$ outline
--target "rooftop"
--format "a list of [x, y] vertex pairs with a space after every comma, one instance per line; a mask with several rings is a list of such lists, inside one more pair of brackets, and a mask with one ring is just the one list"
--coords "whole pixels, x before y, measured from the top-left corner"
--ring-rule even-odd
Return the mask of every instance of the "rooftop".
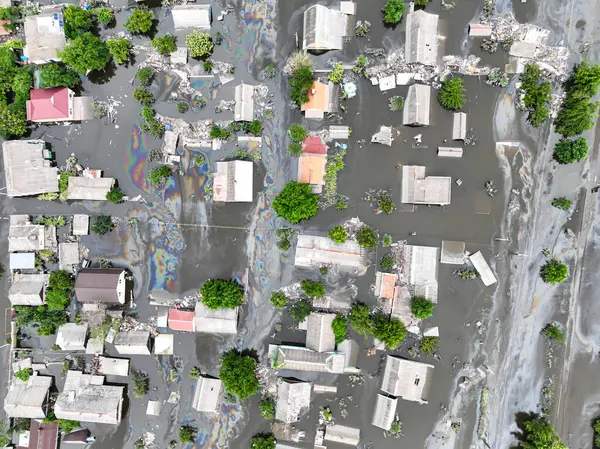
[[239, 311], [239, 307], [232, 309], [226, 308], [215, 310], [208, 309], [201, 301], [197, 301], [195, 308], [195, 328], [196, 332], [215, 334], [237, 334], [237, 327]]
[[377, 393], [377, 397], [372, 419], [372, 424], [387, 431], [389, 431], [394, 420], [397, 406], [398, 398], [392, 398]]
[[114, 343], [115, 347], [120, 354], [150, 354], [149, 345], [150, 335], [150, 331], [127, 331], [123, 332], [119, 332], [115, 338]]
[[23, 381], [13, 376], [12, 382], [9, 386], [5, 399], [4, 406], [4, 410], [9, 417], [18, 418], [42, 419], [46, 417], [47, 399], [54, 378], [47, 376], [40, 376], [34, 373], [27, 381]]
[[129, 359], [122, 359], [99, 356], [99, 365], [98, 374], [104, 375], [125, 376], [129, 376], [130, 363]]
[[210, 3], [206, 4], [197, 4], [177, 5], [173, 7], [171, 12], [175, 29], [194, 28], [198, 28], [206, 30], [210, 30], [212, 20]]
[[35, 269], [35, 253], [31, 252], [24, 253], [23, 251], [18, 253], [10, 253], [9, 258], [9, 265], [11, 270], [22, 269]]
[[451, 177], [441, 177], [425, 176], [425, 166], [414, 166], [402, 165], [401, 202], [407, 204], [446, 205], [450, 204], [451, 198]]
[[403, 110], [403, 125], [418, 126], [427, 126], [430, 122], [431, 87], [427, 85], [417, 84], [413, 84], [409, 86], [407, 96]]
[[433, 365], [425, 363], [417, 362], [388, 355], [382, 380], [382, 390], [387, 393], [393, 396], [402, 398], [406, 400], [422, 403], [427, 403], [428, 396], [431, 384], [434, 369]]
[[197, 381], [192, 404], [192, 407], [198, 411], [216, 413], [222, 384], [222, 380], [204, 377], [199, 377]]
[[299, 234], [297, 244], [295, 258], [295, 265], [308, 268], [319, 266], [326, 264], [334, 264], [343, 269], [358, 270], [362, 273], [365, 269], [365, 263], [364, 254], [361, 248], [355, 240], [348, 240], [342, 244], [336, 244], [334, 241], [327, 237]]
[[57, 332], [56, 343], [62, 350], [81, 351], [85, 350], [85, 344], [88, 328], [87, 322], [86, 324], [79, 325], [75, 323], [66, 323], [58, 328]]
[[465, 242], [449, 241], [442, 241], [440, 262], [443, 264], [448, 264], [463, 265], [465, 262]]
[[335, 350], [335, 336], [332, 327], [332, 323], [336, 316], [335, 314], [318, 313], [311, 313], [307, 319], [307, 326], [306, 347], [318, 352], [327, 352]]
[[32, 419], [30, 424], [29, 435], [29, 442], [28, 449], [54, 449], [57, 447], [58, 433], [58, 422], [50, 423], [45, 423]]
[[470, 255], [469, 259], [479, 274], [481, 279], [485, 286], [489, 286], [495, 284], [497, 280], [490, 267], [480, 251], [478, 251]]
[[310, 408], [311, 392], [311, 384], [308, 382], [300, 382], [287, 380], [279, 378], [278, 381], [276, 409], [275, 419], [287, 423], [298, 422], [302, 414], [306, 412]]
[[29, 251], [38, 251], [46, 248], [46, 230], [44, 226], [27, 223], [27, 224], [18, 226], [12, 225], [9, 228], [9, 234], [8, 239], [10, 252]]
[[72, 176], [68, 178], [67, 200], [85, 200], [106, 201], [106, 196], [115, 184], [115, 178], [95, 178]]
[[56, 87], [58, 88], [36, 89], [30, 90], [30, 100], [26, 101], [27, 111], [27, 119], [31, 121], [66, 120], [70, 118], [70, 95], [72, 91], [66, 87]]
[[213, 183], [213, 201], [236, 202], [253, 202], [253, 163], [250, 161], [237, 161], [219, 162], [216, 163], [216, 171]]
[[319, 51], [334, 50], [340, 50], [343, 48], [344, 38], [350, 34], [353, 26], [353, 22], [348, 15], [341, 11], [331, 9], [323, 5], [318, 4], [309, 7], [304, 13], [303, 22], [303, 50]]
[[254, 118], [254, 86], [245, 84], [241, 84], [235, 87], [235, 109], [234, 113], [235, 121], [252, 121]]
[[349, 427], [340, 425], [329, 424], [326, 426], [325, 439], [326, 440], [344, 444], [355, 446], [359, 445], [360, 439], [360, 429], [354, 428]]
[[395, 295], [397, 279], [398, 279], [397, 274], [378, 272], [376, 274], [375, 294], [381, 299], [393, 299]]
[[125, 270], [120, 268], [85, 268], [79, 271], [75, 284], [75, 290], [78, 301], [84, 303], [121, 303], [118, 292], [119, 283], [125, 282]]
[[339, 108], [338, 102], [339, 100], [339, 88], [331, 82], [325, 84], [315, 80], [308, 94], [309, 101], [301, 106], [301, 111], [305, 112], [305, 117], [308, 118], [320, 119], [324, 118], [325, 113], [337, 112]]
[[420, 63], [426, 65], [435, 65], [439, 57], [439, 43], [438, 28], [439, 16], [434, 14], [429, 14], [422, 10], [417, 10], [406, 15], [406, 32], [405, 59], [407, 63]]
[[193, 311], [186, 311], [174, 309], [169, 310], [168, 323], [168, 327], [173, 330], [180, 331], [195, 332], [195, 320], [194, 322], [195, 315]]
[[49, 278], [49, 274], [20, 274], [18, 273], [14, 275], [13, 280], [8, 293], [8, 297], [12, 305], [43, 305], [44, 290]]
[[439, 249], [435, 247], [429, 247], [403, 244], [403, 249], [404, 253], [400, 279], [404, 283], [408, 284], [413, 296], [417, 296], [424, 297], [436, 303], [438, 298], [438, 277]]
[[172, 355], [174, 351], [174, 334], [160, 334], [155, 337], [154, 342], [154, 354], [159, 355]]
[[326, 158], [320, 155], [304, 154], [298, 158], [298, 182], [315, 185], [323, 185], [325, 182], [324, 178], [325, 174]]
[[59, 264], [62, 270], [63, 269], [68, 266], [73, 265], [78, 265], [80, 261], [79, 254], [79, 246], [78, 242], [66, 242], [64, 243], [59, 243]]
[[7, 192], [8, 197], [29, 196], [52, 192], [58, 192], [58, 173], [57, 168], [51, 166], [51, 161], [44, 156], [45, 146], [45, 142], [41, 140], [23, 140], [19, 141], [6, 141], [2, 144]]
[[345, 358], [343, 354], [331, 352], [317, 352], [307, 348], [281, 345], [270, 345], [269, 350], [269, 355], [274, 367], [279, 369], [303, 371], [314, 372], [327, 372], [340, 374], [344, 372]]
[[317, 136], [308, 136], [303, 140], [302, 147], [302, 151], [304, 154], [321, 155], [327, 155], [327, 145], [323, 142], [321, 138]]
[[57, 51], [62, 50], [66, 44], [66, 40], [62, 23], [62, 7], [55, 7], [36, 16], [30, 16], [26, 17], [24, 25], [26, 44], [24, 48], [24, 54], [32, 63], [42, 63], [54, 60], [60, 60], [57, 56]]
[[73, 217], [73, 235], [79, 235], [77, 236], [85, 235], [89, 235], [89, 223], [90, 219], [89, 215], [83, 214], [75, 214]]

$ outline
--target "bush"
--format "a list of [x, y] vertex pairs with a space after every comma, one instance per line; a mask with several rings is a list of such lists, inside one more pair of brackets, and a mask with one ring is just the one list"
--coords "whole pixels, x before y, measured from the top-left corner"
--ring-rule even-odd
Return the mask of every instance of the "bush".
[[332, 323], [332, 329], [335, 336], [335, 340], [336, 344], [342, 343], [345, 339], [348, 330], [346, 318], [342, 315], [338, 313]]
[[92, 17], [89, 11], [85, 10], [78, 6], [69, 5], [64, 8], [63, 13], [65, 36], [69, 39], [76, 38], [78, 35], [91, 30], [92, 26]]
[[164, 56], [168, 56], [177, 50], [176, 37], [172, 35], [168, 34], [166, 36], [158, 37], [154, 38], [151, 42], [153, 48], [160, 54]]
[[146, 34], [152, 29], [155, 17], [153, 13], [146, 9], [134, 9], [129, 17], [125, 23], [124, 26], [130, 33], [135, 34]]
[[564, 334], [558, 325], [554, 323], [549, 323], [543, 328], [542, 333], [548, 338], [554, 341], [559, 342], [564, 342], [565, 338]]
[[182, 114], [186, 113], [189, 109], [189, 105], [185, 102], [178, 102], [176, 108], [177, 106], [177, 111]]
[[200, 30], [194, 30], [191, 34], [186, 37], [186, 44], [188, 47], [189, 53], [191, 57], [200, 59], [209, 57], [212, 54], [214, 47], [211, 36], [209, 34], [201, 32]]
[[545, 283], [552, 284], [559, 284], [565, 281], [568, 277], [568, 267], [564, 263], [559, 261], [555, 259], [552, 259], [548, 261], [541, 267], [540, 271], [540, 275], [542, 279]]
[[348, 237], [348, 233], [344, 227], [342, 226], [336, 226], [332, 228], [328, 234], [328, 237], [334, 241], [336, 243], [340, 244], [345, 243]]
[[156, 138], [161, 138], [164, 132], [165, 128], [164, 124], [163, 124], [158, 120], [153, 117], [145, 121], [141, 126], [141, 130], [146, 133]]
[[281, 309], [286, 307], [290, 300], [287, 296], [280, 292], [272, 292], [271, 299], [270, 297], [270, 302], [273, 306], [274, 308]]
[[390, 318], [381, 312], [373, 317], [373, 336], [384, 343], [388, 349], [392, 350], [398, 347], [404, 340], [407, 334], [405, 326], [399, 319]]
[[154, 104], [154, 99], [152, 94], [147, 90], [144, 88], [140, 87], [140, 88], [135, 89], [133, 93], [133, 98], [143, 106], [149, 107], [153, 102]]
[[62, 270], [56, 270], [58, 271], [51, 272], [49, 277], [48, 286], [46, 290], [46, 302], [49, 310], [64, 310], [69, 304], [71, 299], [70, 297], [75, 284], [74, 280], [72, 275], [66, 271]]
[[154, 72], [152, 68], [148, 67], [144, 67], [137, 70], [136, 74], [136, 78], [141, 85], [145, 86], [149, 86], [151, 83], [154, 76]]
[[62, 433], [67, 434], [68, 434], [82, 427], [79, 421], [62, 419], [58, 419], [58, 425]]
[[81, 84], [81, 79], [78, 73], [71, 69], [62, 65], [56, 63], [52, 63], [41, 66], [39, 75], [40, 79], [40, 88], [67, 87], [72, 88], [80, 84]]
[[114, 16], [112, 10], [108, 8], [97, 8], [93, 11], [96, 16], [99, 22], [105, 26], [109, 24], [114, 20]]
[[288, 150], [289, 154], [294, 157], [299, 157], [303, 154], [302, 144], [295, 142], [293, 142], [289, 145]]
[[289, 78], [288, 82], [290, 89], [290, 98], [299, 106], [301, 106], [309, 101], [309, 93], [314, 82], [313, 75], [313, 69], [309, 66], [302, 66], [295, 70]]
[[7, 139], [10, 137], [19, 137], [23, 135], [27, 132], [27, 119], [26, 112], [19, 108], [11, 108], [0, 104], [0, 137]]
[[170, 166], [164, 165], [160, 165], [160, 166], [152, 168], [149, 173], [149, 180], [152, 185], [156, 188], [160, 188], [164, 186], [169, 178], [171, 178], [172, 174]]
[[241, 305], [243, 301], [244, 292], [244, 288], [234, 280], [210, 279], [203, 284], [200, 291], [202, 299], [202, 303], [211, 310], [225, 309], [223, 308], [233, 309]]
[[375, 231], [367, 226], [363, 226], [356, 234], [356, 239], [358, 243], [361, 247], [368, 248], [374, 248], [377, 244], [377, 235]]
[[259, 408], [261, 416], [266, 420], [270, 420], [274, 419], [275, 415], [275, 402], [273, 398], [267, 395], [262, 395], [260, 403]]
[[233, 394], [238, 397], [240, 401], [257, 393], [259, 388], [259, 384], [255, 372], [256, 367], [254, 359], [248, 356], [243, 355], [237, 351], [232, 349], [222, 355], [221, 362], [221, 366], [219, 376], [226, 392]]
[[356, 303], [352, 305], [350, 312], [348, 316], [348, 321], [350, 325], [358, 334], [365, 335], [371, 335], [373, 331], [373, 323], [370, 316], [371, 312], [368, 306], [361, 303]]
[[571, 209], [572, 205], [572, 201], [564, 197], [558, 197], [560, 198], [555, 198], [553, 199], [551, 204], [552, 206], [565, 211], [569, 211]]
[[112, 221], [112, 217], [104, 215], [95, 217], [91, 228], [93, 232], [99, 235], [103, 235], [109, 232], [111, 232], [114, 227], [114, 225]]
[[14, 372], [14, 377], [22, 381], [27, 382], [33, 373], [33, 370], [30, 368], [25, 368], [21, 369], [15, 373]]
[[389, 105], [389, 109], [394, 112], [400, 111], [403, 109], [404, 103], [404, 98], [401, 96], [395, 96], [391, 98], [390, 97]]
[[112, 203], [116, 204], [122, 202], [123, 199], [125, 195], [123, 191], [118, 187], [117, 186], [113, 186], [106, 196], [106, 199]]
[[62, 61], [81, 75], [86, 75], [88, 71], [95, 70], [100, 70], [104, 68], [110, 59], [110, 53], [106, 44], [89, 32], [85, 32], [70, 40], [63, 50], [57, 52]]
[[301, 282], [301, 287], [303, 291], [307, 296], [312, 297], [320, 297], [324, 296], [325, 292], [323, 284], [320, 282], [315, 282], [311, 280], [305, 280]]
[[125, 64], [130, 61], [132, 45], [128, 39], [124, 38], [117, 38], [113, 39], [110, 39], [105, 42], [116, 63], [120, 65]]
[[525, 73], [521, 77], [522, 83], [520, 89], [524, 94], [523, 99], [523, 103], [528, 113], [528, 122], [535, 127], [539, 127], [549, 116], [549, 107], [552, 96], [552, 88], [550, 82], [541, 80], [542, 75], [539, 67], [533, 64], [527, 64]]
[[418, 6], [427, 6], [427, 5], [429, 2], [429, 0], [415, 0], [415, 5]]
[[309, 219], [318, 213], [318, 201], [317, 197], [312, 191], [311, 187], [307, 184], [300, 183], [295, 181], [289, 181], [282, 191], [277, 195], [272, 204], [273, 208], [278, 215], [292, 223], [296, 224], [305, 219]]
[[295, 321], [299, 323], [304, 321], [312, 312], [312, 303], [308, 300], [304, 299], [300, 300], [293, 304], [290, 310], [290, 315], [293, 319]]
[[179, 431], [179, 438], [181, 442], [185, 444], [189, 444], [194, 443], [198, 433], [196, 427], [189, 425], [183, 425]]
[[251, 440], [250, 445], [250, 449], [276, 449], [276, 441], [275, 437], [271, 434], [261, 434], [254, 436]]
[[258, 120], [254, 120], [251, 122], [244, 122], [243, 127], [244, 132], [248, 134], [249, 133], [257, 137], [261, 136], [263, 131], [263, 127], [260, 121]]
[[419, 319], [424, 319], [428, 318], [432, 316], [435, 305], [432, 301], [430, 301], [423, 297], [412, 297], [411, 308], [412, 314]]
[[384, 14], [383, 23], [390, 25], [397, 25], [401, 20], [402, 16], [406, 11], [406, 6], [402, 0], [388, 0], [382, 11]]
[[465, 93], [466, 91], [463, 85], [463, 79], [459, 77], [453, 77], [448, 80], [443, 82], [438, 96], [438, 100], [442, 108], [449, 110], [457, 110], [462, 108], [465, 101]]
[[544, 418], [537, 416], [527, 421], [523, 421], [523, 425], [524, 431], [519, 443], [519, 448], [526, 449], [532, 449], [536, 448], [543, 449], [568, 449], [568, 447], [561, 442], [559, 437], [550, 423]]
[[391, 272], [393, 268], [394, 262], [394, 260], [392, 255], [388, 253], [383, 256], [380, 261], [380, 265], [381, 271], [386, 272]]
[[207, 73], [211, 73], [213, 69], [213, 64], [211, 60], [208, 59], [203, 62], [203, 70]]
[[145, 374], [140, 372], [136, 372], [133, 377], [133, 396], [138, 399], [141, 399], [148, 393], [150, 385], [150, 381], [149, 376]]
[[440, 342], [440, 338], [433, 336], [425, 336], [421, 341], [420, 345], [420, 349], [425, 355], [430, 355], [438, 351]]
[[344, 69], [342, 64], [340, 63], [335, 63], [334, 67], [332, 71], [329, 75], [328, 80], [336, 84], [340, 84], [342, 82], [344, 73]]
[[587, 157], [589, 150], [588, 141], [584, 138], [580, 138], [572, 140], [567, 139], [560, 139], [555, 146], [553, 157], [559, 164], [567, 164], [577, 162]]
[[392, 242], [392, 238], [390, 235], [386, 234], [383, 237], [382, 241], [382, 245], [383, 247], [387, 247], [391, 246]]
[[290, 127], [288, 132], [289, 132], [290, 137], [293, 142], [298, 143], [302, 142], [308, 135], [306, 128], [299, 124], [294, 123]]
[[201, 372], [199, 368], [195, 366], [190, 370], [189, 376], [190, 378], [197, 379], [200, 377], [201, 377]]
[[388, 215], [392, 213], [395, 207], [395, 204], [391, 199], [390, 195], [386, 193], [382, 193], [379, 198], [378, 201], [378, 208]]

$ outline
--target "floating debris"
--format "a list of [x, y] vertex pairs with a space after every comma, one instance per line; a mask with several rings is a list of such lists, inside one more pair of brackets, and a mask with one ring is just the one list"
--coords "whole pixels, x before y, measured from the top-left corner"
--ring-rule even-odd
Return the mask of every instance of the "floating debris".
[[498, 191], [493, 180], [489, 180], [491, 181], [486, 182], [484, 191], [488, 194], [488, 196], [493, 198], [494, 196]]

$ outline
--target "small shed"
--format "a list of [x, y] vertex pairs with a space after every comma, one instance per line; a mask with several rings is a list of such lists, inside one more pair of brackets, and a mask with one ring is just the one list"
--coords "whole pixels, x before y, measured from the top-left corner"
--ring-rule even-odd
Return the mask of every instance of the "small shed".
[[339, 425], [330, 424], [326, 426], [325, 440], [348, 445], [355, 446], [359, 445], [360, 439], [360, 429]]
[[418, 84], [409, 85], [407, 96], [403, 110], [403, 124], [409, 126], [429, 126], [430, 120], [431, 86]]
[[69, 243], [59, 243], [59, 264], [61, 268], [79, 264], [80, 260], [79, 255], [79, 244], [76, 242]]
[[473, 23], [469, 25], [469, 37], [490, 37], [492, 34], [492, 28], [490, 24], [485, 24]]
[[195, 316], [193, 311], [185, 311], [176, 309], [172, 309], [169, 311], [168, 322], [168, 327], [173, 330], [178, 331], [195, 332], [195, 325], [194, 316]]
[[198, 411], [202, 412], [217, 413], [217, 409], [222, 383], [220, 379], [215, 379], [202, 376], [198, 378], [193, 398], [192, 407]]
[[89, 235], [89, 225], [90, 219], [89, 215], [83, 214], [75, 214], [73, 217], [73, 235], [78, 236]]
[[453, 115], [453, 127], [452, 140], [465, 140], [466, 136], [467, 128], [467, 114], [463, 112], [455, 112]]
[[254, 118], [254, 86], [246, 84], [241, 84], [235, 87], [235, 102], [234, 117], [235, 121], [242, 121], [251, 122]]
[[372, 424], [387, 431], [389, 431], [395, 418], [395, 416], [398, 400], [397, 398], [392, 398], [381, 394], [377, 394], [375, 406], [372, 419]]
[[216, 172], [214, 176], [213, 187], [213, 200], [227, 202], [253, 202], [253, 162], [247, 161], [234, 160], [236, 161], [216, 162]]
[[336, 316], [335, 314], [320, 313], [311, 313], [307, 319], [307, 326], [306, 347], [318, 352], [327, 352], [335, 350], [335, 336], [332, 327], [332, 323]]
[[86, 324], [79, 325], [75, 323], [66, 323], [58, 328], [57, 332], [56, 343], [62, 350], [75, 351], [85, 351], [85, 345], [88, 329], [88, 325]]
[[99, 356], [99, 365], [98, 374], [106, 375], [121, 376], [129, 376], [130, 363], [129, 359], [122, 359]]
[[396, 290], [396, 286], [398, 278], [397, 275], [392, 273], [376, 272], [375, 293], [379, 299], [392, 300], [395, 296]]
[[212, 310], [207, 307], [200, 301], [197, 301], [195, 308], [195, 315], [194, 319], [196, 332], [215, 334], [236, 334], [238, 321], [239, 307], [233, 308], [234, 309], [226, 308]]
[[479, 274], [481, 279], [485, 286], [489, 286], [495, 284], [497, 280], [490, 267], [480, 251], [478, 251], [475, 253], [470, 255], [469, 259]]
[[344, 365], [344, 373], [356, 374], [360, 372], [360, 370], [357, 366], [358, 358], [360, 351], [360, 347], [356, 341], [347, 339], [337, 345], [337, 351], [344, 355], [345, 362]]
[[146, 413], [148, 415], [155, 416], [159, 416], [161, 411], [162, 403], [159, 401], [148, 401], [148, 403]]
[[13, 280], [8, 293], [8, 297], [12, 305], [23, 305], [36, 306], [43, 305], [45, 289], [48, 283], [49, 275], [47, 274], [20, 274], [18, 273], [14, 275]]
[[135, 355], [137, 354], [150, 355], [150, 331], [127, 331], [125, 332], [119, 332], [114, 341], [114, 345], [117, 352], [122, 355]]
[[154, 342], [154, 355], [173, 355], [174, 351], [174, 334], [160, 334], [155, 337]]
[[308, 382], [302, 382], [279, 378], [278, 383], [275, 419], [285, 423], [291, 423], [298, 422], [302, 414], [308, 411], [310, 407], [311, 395], [311, 384]]
[[115, 178], [95, 178], [71, 176], [68, 179], [67, 200], [85, 200], [106, 201], [106, 195], [108, 194], [115, 184]]
[[380, 131], [372, 136], [371, 141], [373, 143], [378, 143], [386, 145], [391, 146], [393, 140], [392, 133], [392, 127], [385, 126], [381, 126]]
[[10, 253], [9, 260], [10, 270], [24, 269], [35, 269], [35, 253]]
[[441, 250], [440, 262], [445, 264], [464, 265], [466, 256], [465, 253], [465, 242], [451, 241], [442, 241]]
[[301, 111], [304, 112], [307, 119], [323, 119], [326, 113], [338, 112], [339, 108], [339, 87], [330, 81], [326, 84], [315, 80], [308, 94], [309, 101], [301, 106]]
[[330, 138], [336, 140], [345, 140], [349, 138], [350, 134], [350, 130], [349, 126], [331, 125], [329, 129]]
[[171, 12], [175, 29], [196, 28], [210, 31], [212, 19], [210, 1], [206, 4], [193, 4], [177, 5], [173, 7]]
[[390, 90], [396, 87], [396, 76], [393, 74], [388, 76], [382, 77], [379, 78], [379, 85], [380, 91], [385, 91]]
[[457, 147], [440, 147], [442, 146], [438, 147], [438, 153], [437, 153], [439, 157], [458, 158], [462, 158], [463, 154], [463, 148]]

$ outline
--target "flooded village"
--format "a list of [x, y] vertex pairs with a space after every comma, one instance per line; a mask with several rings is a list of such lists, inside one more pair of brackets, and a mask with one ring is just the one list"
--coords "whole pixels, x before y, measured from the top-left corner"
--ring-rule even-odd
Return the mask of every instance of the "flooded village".
[[2, 157], [0, 235], [5, 341], [0, 350], [2, 369], [0, 447], [50, 449], [70, 447], [125, 448], [379, 449], [394, 448], [507, 448], [511, 447], [592, 448], [599, 444], [600, 414], [596, 368], [600, 342], [595, 295], [599, 234], [596, 119], [600, 73], [596, 21], [600, 8], [593, 0], [371, 1], [241, 0], [87, 1], [62, 3], [4, 2], [0, 7], [0, 60]]

